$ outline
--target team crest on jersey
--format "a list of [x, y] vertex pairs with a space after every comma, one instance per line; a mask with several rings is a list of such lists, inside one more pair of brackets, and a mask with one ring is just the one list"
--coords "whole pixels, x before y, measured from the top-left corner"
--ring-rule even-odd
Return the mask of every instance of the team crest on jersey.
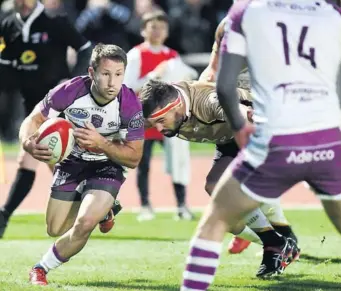
[[96, 128], [100, 128], [102, 125], [103, 121], [103, 117], [99, 115], [95, 114], [91, 116], [91, 122], [94, 126]]
[[142, 111], [139, 111], [131, 118], [128, 124], [128, 128], [134, 130], [141, 128], [144, 126], [144, 120]]

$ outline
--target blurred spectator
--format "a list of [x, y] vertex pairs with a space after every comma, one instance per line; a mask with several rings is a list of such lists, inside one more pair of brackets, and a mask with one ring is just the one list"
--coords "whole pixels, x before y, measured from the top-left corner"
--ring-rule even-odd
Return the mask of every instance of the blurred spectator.
[[70, 20], [74, 23], [82, 11], [86, 8], [87, 2], [89, 0], [63, 0], [63, 6], [64, 10], [67, 14]]
[[226, 16], [229, 9], [232, 5], [233, 4], [233, 0], [223, 0], [225, 1], [217, 0], [213, 0], [212, 3], [213, 6], [216, 11], [217, 17], [217, 21], [219, 22]]
[[101, 42], [115, 44], [127, 51], [130, 47], [127, 35], [125, 31], [125, 26], [131, 18], [134, 8], [134, 0], [118, 0], [114, 1], [106, 0], [89, 0], [86, 9], [81, 12], [75, 23], [76, 28], [88, 39], [95, 43]]
[[[82, 74], [86, 74], [91, 52], [90, 43], [72, 25], [64, 14], [51, 16], [42, 3], [36, 0], [15, 0], [15, 10], [8, 14], [0, 23], [0, 92], [11, 92], [15, 90], [20, 91], [23, 98], [26, 115], [30, 114], [37, 103], [44, 98], [48, 91], [67, 78]], [[21, 149], [18, 160], [19, 166], [17, 173], [4, 206], [0, 210], [0, 239], [3, 234], [10, 216], [28, 194], [33, 184], [35, 177], [35, 170], [39, 162]], [[71, 73], [66, 62], [66, 53], [69, 45], [78, 51], [76, 65]]]
[[43, 0], [42, 2], [47, 10], [56, 12], [60, 12], [63, 11], [63, 4], [61, 0]]
[[[168, 19], [166, 14], [161, 11], [155, 11], [143, 15], [141, 27], [141, 34], [144, 39], [144, 42], [133, 48], [128, 52], [128, 62], [125, 75], [124, 83], [138, 93], [146, 81], [152, 78], [164, 79], [167, 74], [169, 79], [186, 71], [188, 72], [186, 77], [196, 76], [196, 72], [184, 64], [176, 51], [164, 45], [164, 43], [168, 36]], [[149, 172], [153, 146], [157, 141], [163, 145], [168, 144], [165, 148], [169, 163], [168, 171], [172, 178], [173, 186], [178, 206], [177, 219], [191, 219], [194, 217], [187, 207], [185, 202], [186, 192], [186, 186], [189, 181], [189, 163], [182, 161], [189, 161], [189, 147], [188, 143], [181, 140], [176, 137], [163, 139], [163, 135], [158, 132], [155, 128], [146, 129], [142, 160], [138, 167], [138, 186], [141, 202], [141, 211], [138, 217], [139, 221], [155, 219], [154, 213], [149, 200]], [[179, 68], [174, 70], [175, 65]]]
[[[9, 70], [2, 69], [0, 63], [0, 76], [1, 74], [0, 84], [0, 139], [4, 141], [9, 143], [13, 143], [17, 141], [17, 134], [19, 126], [20, 121], [17, 117], [20, 113], [20, 109], [23, 109], [19, 106], [15, 106], [19, 103], [20, 105], [20, 96], [16, 88], [16, 83], [14, 79], [6, 80], [5, 76], [10, 73]], [[11, 0], [0, 0], [1, 8], [0, 21], [13, 11], [14, 6], [14, 2]], [[4, 39], [0, 36], [0, 58], [2, 51], [5, 47]]]
[[171, 32], [170, 42], [168, 44], [175, 48], [181, 53], [187, 53], [210, 52], [212, 44], [214, 41], [214, 35], [218, 22], [217, 12], [212, 4], [210, 0], [170, 0], [169, 12]]
[[4, 14], [8, 12], [14, 8], [14, 4], [12, 0], [0, 0], [1, 14]]
[[135, 0], [135, 4], [133, 14], [130, 20], [126, 26], [126, 31], [128, 35], [130, 44], [132, 46], [134, 46], [141, 42], [143, 39], [141, 35], [141, 24], [143, 15], [158, 10], [160, 10], [160, 6], [159, 6], [152, 0]]

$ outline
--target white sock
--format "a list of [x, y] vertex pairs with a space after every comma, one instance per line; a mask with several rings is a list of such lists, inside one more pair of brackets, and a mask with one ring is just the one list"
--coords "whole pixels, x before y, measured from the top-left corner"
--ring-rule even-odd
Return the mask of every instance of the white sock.
[[47, 272], [58, 267], [62, 264], [68, 261], [67, 259], [64, 259], [60, 257], [56, 248], [54, 244], [53, 245], [47, 252], [43, 257], [39, 263], [44, 269]]
[[242, 232], [236, 235], [238, 237], [248, 241], [262, 245], [263, 244], [258, 235], [251, 229], [247, 226], [246, 225]]
[[280, 205], [280, 203], [267, 204], [263, 203], [260, 207], [263, 212], [267, 218], [270, 222], [279, 225], [289, 225], [289, 223], [286, 218], [284, 214], [283, 210]]
[[257, 209], [253, 211], [244, 218], [244, 222], [245, 221], [247, 226], [253, 230], [261, 230], [265, 228], [271, 228], [272, 230], [272, 226], [264, 214], [260, 209], [261, 208], [257, 208]]

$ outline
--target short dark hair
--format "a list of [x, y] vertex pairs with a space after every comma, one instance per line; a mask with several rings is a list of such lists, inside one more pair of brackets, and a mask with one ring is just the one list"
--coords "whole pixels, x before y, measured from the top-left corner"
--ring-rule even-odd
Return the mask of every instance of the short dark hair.
[[90, 66], [94, 68], [95, 71], [99, 65], [101, 59], [106, 58], [120, 62], [124, 62], [124, 67], [126, 67], [127, 63], [127, 56], [125, 51], [120, 47], [115, 45], [109, 44], [104, 44], [100, 43], [96, 45], [92, 51], [90, 62]]
[[158, 106], [159, 107], [163, 108], [169, 103], [173, 101], [177, 98], [178, 92], [174, 86], [165, 82], [152, 79], [145, 83], [140, 92], [139, 97], [143, 107], [143, 112], [144, 118], [148, 118]]
[[169, 23], [168, 18], [165, 12], [161, 10], [157, 10], [155, 11], [151, 11], [153, 12], [145, 13], [142, 17], [142, 19], [141, 26], [143, 30], [146, 26], [148, 22], [156, 20], [158, 21], [162, 21], [168, 23]]

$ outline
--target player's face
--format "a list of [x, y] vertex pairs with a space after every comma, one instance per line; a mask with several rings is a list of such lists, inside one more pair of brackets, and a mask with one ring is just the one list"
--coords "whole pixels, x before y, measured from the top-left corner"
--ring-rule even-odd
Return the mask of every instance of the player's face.
[[[181, 126], [185, 120], [185, 116], [182, 114], [181, 109], [174, 109], [172, 110], [161, 117], [156, 119], [148, 119], [149, 124], [154, 127], [161, 133], [165, 136], [168, 137], [172, 137], [176, 136], [179, 132]], [[157, 108], [156, 111], [160, 110], [162, 108]]]
[[113, 60], [105, 58], [100, 61], [99, 65], [95, 71], [90, 67], [89, 69], [90, 77], [92, 78], [95, 89], [97, 94], [102, 98], [107, 101], [113, 100], [118, 94], [121, 89], [124, 77], [125, 68], [124, 63], [118, 60]]
[[143, 31], [143, 37], [153, 45], [162, 45], [165, 41], [168, 36], [168, 23], [164, 21], [154, 20], [153, 21], [149, 21], [146, 25], [145, 29]]

